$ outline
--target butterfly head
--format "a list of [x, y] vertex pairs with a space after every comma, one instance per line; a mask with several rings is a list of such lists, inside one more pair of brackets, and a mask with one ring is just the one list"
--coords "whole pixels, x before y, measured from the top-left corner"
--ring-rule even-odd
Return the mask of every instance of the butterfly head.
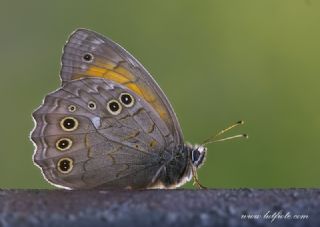
[[193, 146], [192, 147], [190, 156], [191, 158], [191, 162], [193, 166], [197, 168], [202, 167], [200, 166], [204, 163], [206, 156], [207, 152], [207, 148], [205, 146], [199, 145], [195, 145]]

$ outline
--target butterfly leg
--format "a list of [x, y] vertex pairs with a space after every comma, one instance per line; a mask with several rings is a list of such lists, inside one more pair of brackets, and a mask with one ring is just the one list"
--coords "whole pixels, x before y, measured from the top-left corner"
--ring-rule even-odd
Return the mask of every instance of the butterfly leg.
[[194, 180], [193, 185], [196, 185], [198, 189], [206, 189], [208, 188], [204, 186], [200, 183], [197, 172], [195, 168], [192, 168], [193, 180], [193, 182]]

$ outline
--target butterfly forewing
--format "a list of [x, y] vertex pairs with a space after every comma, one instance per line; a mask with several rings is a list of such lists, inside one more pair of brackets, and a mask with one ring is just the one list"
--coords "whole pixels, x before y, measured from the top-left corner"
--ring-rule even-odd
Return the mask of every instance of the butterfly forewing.
[[62, 58], [62, 65], [60, 74], [63, 84], [72, 80], [76, 80], [80, 78], [99, 77], [114, 81], [126, 87], [142, 99], [149, 103], [159, 117], [164, 121], [173, 137], [176, 145], [183, 145], [183, 136], [176, 116], [169, 102], [164, 94], [152, 77], [147, 71], [135, 58], [119, 45], [107, 38], [95, 32], [84, 29], [77, 29], [70, 37], [64, 48], [64, 52]]

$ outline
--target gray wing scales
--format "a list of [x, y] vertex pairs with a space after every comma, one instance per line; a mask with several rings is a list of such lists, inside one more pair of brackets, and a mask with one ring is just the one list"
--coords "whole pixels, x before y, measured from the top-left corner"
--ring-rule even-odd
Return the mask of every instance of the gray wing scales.
[[[67, 83], [60, 89], [48, 95], [45, 99], [42, 106], [33, 113], [36, 125], [31, 137], [36, 145], [34, 160], [41, 169], [46, 178], [53, 184], [69, 188], [116, 187], [131, 187], [136, 188], [145, 187], [153, 179], [151, 175], [157, 171], [161, 165], [161, 156], [166, 148], [173, 148], [174, 140], [164, 122], [156, 119], [156, 114], [151, 106], [125, 87], [104, 79], [94, 78], [87, 78]], [[109, 100], [117, 100], [122, 92], [130, 93], [135, 98], [135, 103], [130, 109], [123, 106], [120, 114], [116, 116], [109, 113], [106, 107]], [[70, 168], [72, 170], [63, 172], [60, 168]], [[89, 108], [88, 103], [94, 102], [94, 108]], [[143, 174], [144, 178], [140, 179]]]
[[[126, 129], [131, 131], [125, 139], [130, 141], [130, 136], [136, 134], [133, 139], [137, 139], [149, 145], [145, 149], [146, 150], [151, 151], [155, 150], [156, 151], [167, 149], [173, 149], [175, 144], [173, 136], [168, 129], [165, 124], [161, 119], [157, 118], [157, 115], [150, 105], [146, 102], [140, 98], [128, 89], [120, 85], [117, 85], [111, 81], [106, 80], [102, 79], [87, 79], [89, 80], [81, 80], [85, 85], [92, 88], [95, 87], [96, 94], [98, 94], [99, 98], [103, 100], [110, 100], [110, 96], [114, 99], [119, 99], [120, 94], [125, 91], [130, 93], [134, 96], [136, 101], [134, 105], [130, 108], [123, 108], [121, 115], [116, 116], [110, 120], [114, 122], [118, 127], [111, 127], [102, 128], [98, 131], [107, 135], [111, 133], [119, 134], [119, 133], [123, 134], [122, 128], [125, 126]], [[112, 93], [107, 89], [103, 89], [106, 88], [112, 89]], [[151, 146], [150, 147], [150, 143], [152, 143], [155, 147]], [[97, 80], [100, 82], [95, 82]]]
[[[105, 155], [105, 151], [103, 150], [99, 152], [95, 150], [92, 154], [91, 158], [85, 163], [85, 172], [82, 179], [89, 185], [95, 185], [95, 187], [104, 188], [146, 188], [152, 181], [153, 176], [152, 172], [156, 172], [159, 167], [159, 161], [157, 157], [153, 156], [149, 156], [143, 153], [139, 152], [131, 148], [119, 146], [114, 146], [112, 151]], [[137, 157], [128, 156], [127, 152], [136, 153]], [[144, 176], [141, 180], [138, 176], [144, 173]], [[105, 157], [108, 161], [107, 166], [105, 160], [106, 159], [101, 159], [101, 157]], [[147, 170], [148, 168], [148, 172], [144, 172]], [[145, 182], [142, 185], [141, 182]], [[140, 183], [133, 183], [138, 182]]]
[[176, 145], [183, 145], [183, 135], [178, 121], [174, 111], [166, 96], [147, 70], [143, 67], [141, 63], [137, 60], [127, 51], [119, 45], [111, 40], [95, 32], [84, 29], [78, 29], [70, 36], [64, 48], [61, 63], [61, 67], [60, 76], [63, 84], [80, 78], [97, 77], [108, 79], [124, 86], [138, 95], [142, 99], [149, 103], [155, 111], [157, 118], [161, 118], [165, 123], [167, 128], [173, 136]]

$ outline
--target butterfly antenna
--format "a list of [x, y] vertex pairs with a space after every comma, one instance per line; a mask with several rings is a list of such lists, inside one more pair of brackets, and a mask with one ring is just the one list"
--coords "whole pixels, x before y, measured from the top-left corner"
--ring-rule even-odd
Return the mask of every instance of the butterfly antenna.
[[[224, 138], [220, 139], [215, 139], [219, 136], [232, 129], [233, 128], [238, 126], [244, 124], [244, 121], [239, 121], [234, 124], [220, 131], [215, 135], [211, 137], [210, 137], [203, 142], [202, 145], [195, 146], [194, 150], [198, 149], [200, 146], [204, 146], [211, 143], [224, 141], [233, 139], [238, 138], [248, 138], [248, 135], [246, 134], [240, 134]], [[208, 189], [200, 183], [198, 176], [196, 167], [193, 166], [192, 168], [193, 182], [194, 180], [193, 185], [195, 185], [200, 189]]]
[[234, 124], [220, 131], [214, 136], [210, 137], [203, 142], [202, 145], [203, 146], [211, 143], [224, 141], [233, 139], [238, 138], [248, 138], [248, 135], [246, 134], [240, 134], [233, 136], [228, 137], [220, 139], [216, 139], [217, 137], [234, 128], [240, 125], [244, 124], [244, 121], [239, 121]]

